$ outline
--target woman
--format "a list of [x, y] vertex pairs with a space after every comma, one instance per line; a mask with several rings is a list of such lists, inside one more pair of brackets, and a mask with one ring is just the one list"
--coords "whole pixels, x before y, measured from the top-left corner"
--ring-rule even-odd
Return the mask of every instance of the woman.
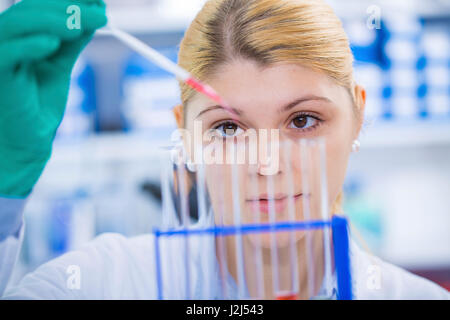
[[[181, 83], [182, 105], [175, 107], [174, 112], [179, 127], [193, 133], [195, 121], [201, 121], [204, 130], [218, 130], [224, 139], [237, 136], [249, 129], [278, 129], [281, 147], [301, 138], [325, 137], [327, 152], [326, 165], [330, 213], [341, 213], [342, 186], [350, 153], [357, 148], [357, 139], [363, 120], [365, 93], [353, 80], [352, 55], [347, 38], [338, 19], [329, 7], [320, 0], [212, 0], [207, 2], [187, 31], [180, 47], [179, 64], [198, 78], [212, 85], [237, 112], [233, 115]], [[154, 236], [146, 235], [128, 239], [116, 234], [104, 234], [79, 250], [68, 253], [43, 265], [5, 293], [6, 298], [154, 299], [158, 297], [154, 256]], [[0, 191], [4, 196], [23, 199], [2, 199], [0, 209], [5, 221], [0, 249], [2, 260], [8, 262], [0, 270], [0, 288], [4, 288], [15, 259], [24, 230], [17, 221], [25, 200], [50, 154], [52, 134], [61, 120], [61, 103], [50, 104], [56, 115], [48, 130], [26, 129], [26, 140], [22, 142], [20, 152], [11, 159], [28, 160], [5, 163], [2, 174], [7, 178]], [[448, 293], [437, 285], [369, 255], [352, 243], [351, 252], [354, 287], [353, 295], [357, 299], [406, 299], [410, 298], [449, 299]], [[282, 190], [283, 199], [273, 200], [278, 209], [289, 200], [293, 202], [297, 212], [301, 212], [302, 204], [308, 196], [297, 181], [290, 195], [284, 188], [287, 180], [301, 181], [301, 169], [296, 167], [296, 152], [293, 156], [281, 162], [274, 173], [268, 174], [262, 166], [239, 166], [239, 206], [245, 219], [250, 220], [253, 213], [267, 204], [268, 195], [262, 194], [272, 180], [274, 190]], [[202, 282], [203, 271], [212, 273], [214, 282], [225, 261], [219, 257], [220, 242], [206, 242], [194, 237], [189, 247], [191, 259], [188, 272], [180, 267], [179, 261], [171, 262], [173, 282], [177, 287], [164, 286], [165, 298], [185, 298], [186, 273], [190, 273], [189, 297], [202, 298], [209, 289], [208, 297], [221, 298], [218, 289], [223, 282], [207, 287]], [[233, 224], [232, 209], [227, 208], [231, 198], [233, 166], [206, 165], [205, 170], [206, 181], [214, 214], [205, 217], [206, 223]], [[42, 62], [52, 60], [52, 55], [64, 57], [69, 47], [82, 48], [84, 33], [69, 38], [61, 32], [49, 49], [38, 57], [26, 58], [20, 55], [5, 67], [20, 71], [25, 61], [56, 68]], [[229, 292], [228, 297], [237, 297], [238, 271], [233, 267], [235, 254], [232, 243], [224, 241], [229, 273], [225, 279]], [[321, 276], [307, 287], [301, 274], [301, 298], [309, 298], [320, 293]], [[186, 247], [182, 241], [163, 242], [161, 252], [183, 253]], [[265, 298], [273, 298], [270, 278], [271, 270], [269, 262], [264, 272]], [[369, 272], [374, 266], [378, 268], [381, 279], [380, 286], [370, 286]], [[11, 86], [2, 88], [2, 95], [13, 95], [14, 74], [11, 72]], [[11, 167], [29, 173], [21, 177], [4, 173]], [[12, 99], [11, 107], [20, 108], [28, 106], [25, 102]], [[85, 28], [87, 35], [102, 25], [103, 21]], [[256, 192], [249, 187], [254, 178], [260, 187]], [[318, 239], [319, 246], [314, 249], [315, 261], [323, 245]], [[263, 238], [262, 249], [270, 247], [269, 238]], [[212, 269], [200, 269], [216, 258]], [[296, 241], [297, 247], [306, 239], [300, 234]], [[304, 251], [299, 250], [298, 260], [302, 264]], [[3, 144], [4, 151], [15, 155], [14, 151]], [[11, 132], [1, 131], [2, 136], [14, 137]], [[291, 168], [291, 177], [287, 177], [286, 162]], [[74, 60], [69, 59], [63, 66], [71, 66]], [[245, 249], [250, 247], [251, 239], [243, 244]], [[93, 10], [94, 4], [89, 3], [86, 11]], [[8, 117], [19, 124], [24, 121]], [[42, 145], [42, 150], [36, 150], [36, 144]], [[254, 297], [253, 288], [247, 290]], [[39, 29], [44, 33], [56, 33]], [[193, 150], [186, 146], [191, 155]]]

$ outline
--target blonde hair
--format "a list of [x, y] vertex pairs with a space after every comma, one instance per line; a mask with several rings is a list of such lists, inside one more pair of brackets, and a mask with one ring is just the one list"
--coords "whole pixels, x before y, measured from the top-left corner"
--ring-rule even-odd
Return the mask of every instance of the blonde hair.
[[[284, 62], [303, 65], [324, 73], [332, 78], [340, 85], [347, 89], [353, 101], [357, 105], [354, 92], [353, 67], [353, 57], [347, 36], [338, 17], [334, 13], [331, 7], [321, 0], [208, 0], [186, 32], [180, 46], [178, 64], [200, 80], [205, 81], [216, 73], [219, 67], [238, 58], [249, 59], [263, 66], [267, 66]], [[187, 104], [196, 92], [184, 83], [180, 83], [182, 101], [185, 113]], [[341, 212], [343, 194], [340, 192], [332, 208], [333, 213]]]

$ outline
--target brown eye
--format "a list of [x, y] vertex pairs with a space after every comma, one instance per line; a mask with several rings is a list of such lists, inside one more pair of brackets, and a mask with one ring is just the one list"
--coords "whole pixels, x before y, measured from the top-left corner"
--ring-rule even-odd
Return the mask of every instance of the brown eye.
[[231, 122], [227, 122], [221, 124], [214, 128], [217, 130], [219, 130], [223, 137], [232, 137], [238, 135], [241, 129], [236, 123]]
[[290, 126], [295, 129], [305, 129], [312, 128], [318, 125], [320, 121], [319, 119], [313, 116], [303, 114], [297, 116], [291, 121], [291, 125]]
[[237, 130], [238, 126], [236, 124], [232, 123], [229, 123], [224, 125], [224, 130], [226, 134], [234, 134]]
[[307, 122], [307, 117], [305, 116], [300, 116], [296, 117], [293, 121], [293, 123], [296, 127], [300, 128], [304, 128], [302, 127], [306, 126]]

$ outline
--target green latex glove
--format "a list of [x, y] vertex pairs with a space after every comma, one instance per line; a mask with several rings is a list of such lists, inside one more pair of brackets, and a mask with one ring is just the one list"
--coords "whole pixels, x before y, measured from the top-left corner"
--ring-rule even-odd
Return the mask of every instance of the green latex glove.
[[[52, 144], [57, 129], [62, 120], [68, 95], [71, 72], [76, 60], [80, 53], [92, 37], [96, 29], [104, 26], [107, 22], [104, 3], [100, 0], [24, 0], [0, 14], [0, 196], [24, 198], [29, 194], [42, 172], [51, 154]], [[80, 10], [80, 29], [75, 28], [70, 30], [67, 23], [74, 11], [67, 10], [70, 5], [77, 5]]]

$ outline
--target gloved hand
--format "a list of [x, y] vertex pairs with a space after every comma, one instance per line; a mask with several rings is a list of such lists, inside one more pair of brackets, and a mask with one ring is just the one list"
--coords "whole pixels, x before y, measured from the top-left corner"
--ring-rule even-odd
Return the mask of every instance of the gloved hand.
[[[42, 172], [51, 154], [52, 144], [57, 129], [62, 120], [68, 95], [71, 72], [77, 58], [96, 30], [106, 24], [105, 4], [100, 0], [24, 0], [0, 14], [0, 196], [24, 198], [29, 194]], [[69, 29], [68, 22], [74, 12], [67, 9], [72, 5], [77, 5], [80, 10], [80, 29]]]

